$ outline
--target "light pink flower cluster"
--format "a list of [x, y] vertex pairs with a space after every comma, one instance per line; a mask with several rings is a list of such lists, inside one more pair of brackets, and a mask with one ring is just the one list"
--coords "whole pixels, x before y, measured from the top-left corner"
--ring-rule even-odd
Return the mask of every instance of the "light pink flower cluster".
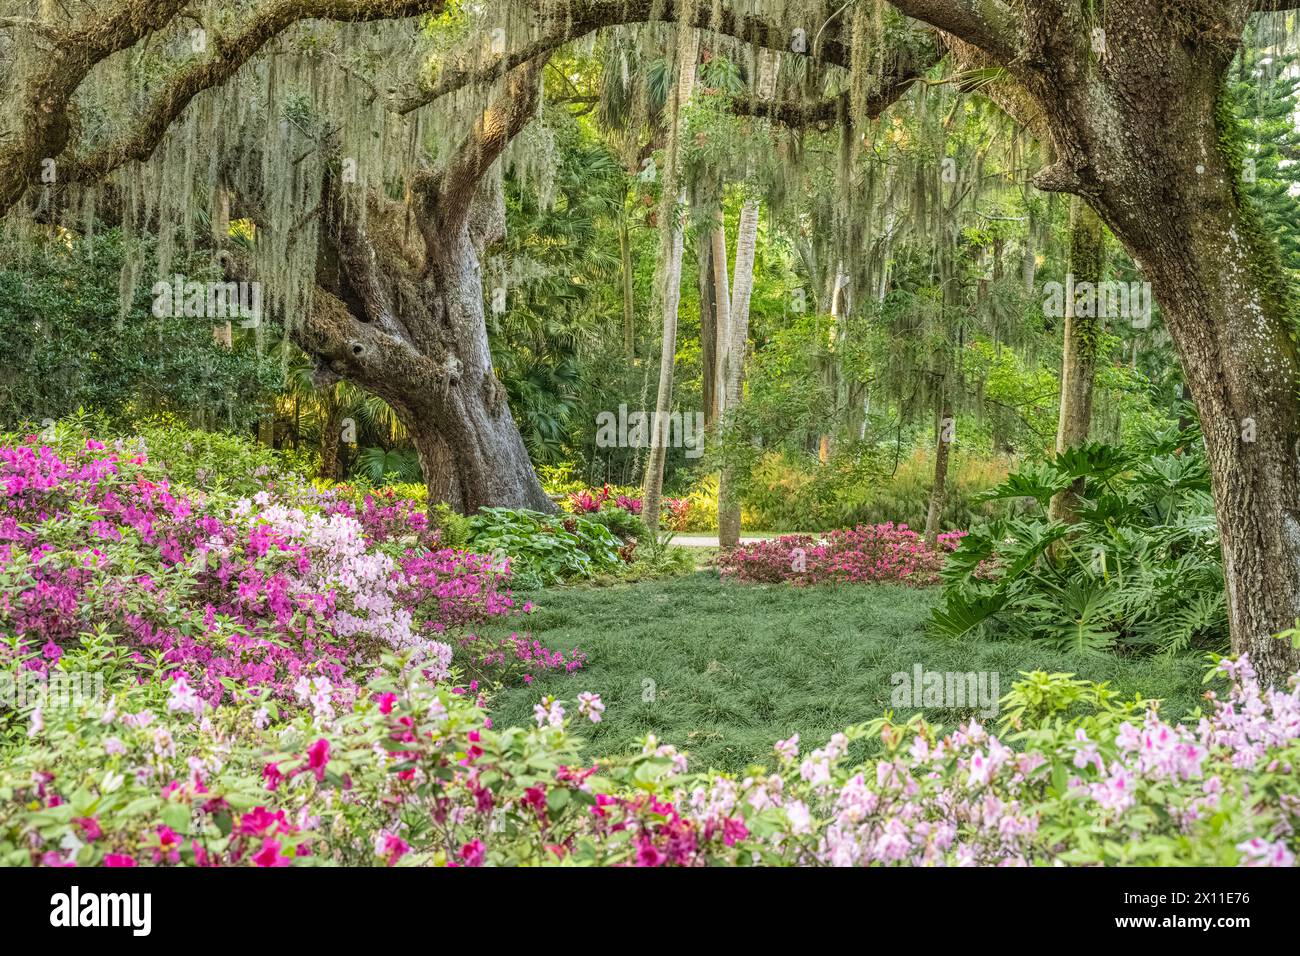
[[[1232, 847], [1247, 866], [1294, 866], [1300, 804], [1294, 773], [1300, 754], [1300, 682], [1288, 690], [1262, 690], [1247, 657], [1221, 666], [1233, 679], [1232, 689], [1194, 729], [1167, 723], [1152, 709], [1138, 727], [1126, 720], [1110, 731], [1104, 722], [1092, 737], [1081, 726], [1063, 735], [1055, 745], [1015, 751], [974, 721], [938, 738], [923, 724], [907, 744], [904, 729], [884, 724], [880, 733], [887, 755], [847, 772], [841, 766], [850, 741], [842, 734], [800, 761], [797, 736], [775, 746], [782, 773], [736, 781], [718, 776], [696, 791], [690, 803], [698, 821], [742, 804], [755, 813], [779, 813], [784, 821], [758, 851], [783, 862], [845, 866], [881, 864], [1017, 866], [1060, 861], [1114, 863], [1106, 847], [1188, 845], [1205, 848], [1208, 860], [1218, 860]], [[1075, 769], [1058, 792], [1058, 774], [1065, 765]], [[1105, 842], [1093, 838], [1100, 826], [1108, 834]]]

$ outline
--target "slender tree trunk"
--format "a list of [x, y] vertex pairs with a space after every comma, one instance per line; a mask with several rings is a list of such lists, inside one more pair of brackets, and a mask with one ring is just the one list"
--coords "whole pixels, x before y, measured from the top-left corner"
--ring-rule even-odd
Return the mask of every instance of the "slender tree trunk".
[[[1060, 402], [1056, 451], [1060, 453], [1088, 442], [1091, 427], [1098, 340], [1102, 331], [1103, 320], [1097, 315], [1102, 296], [1095, 294], [1086, 315], [1079, 315], [1074, 296], [1066, 296], [1065, 307]], [[1105, 240], [1103, 224], [1097, 214], [1084, 200], [1074, 196], [1071, 201], [1070, 226], [1069, 270], [1076, 288], [1086, 281], [1095, 291], [1103, 280], [1105, 268]], [[1051, 517], [1071, 523], [1077, 521], [1078, 496], [1083, 491], [1084, 479], [1079, 479], [1073, 486], [1053, 497], [1049, 511]]]
[[699, 268], [698, 278], [700, 307], [701, 387], [706, 430], [713, 427], [717, 410], [717, 397], [715, 391], [715, 381], [717, 361], [717, 345], [715, 289], [711, 248], [711, 234], [700, 230], [697, 239], [697, 257]]
[[322, 425], [320, 453], [321, 457], [320, 478], [326, 481], [336, 481], [340, 478], [339, 465], [339, 451], [341, 439], [342, 419], [342, 409], [335, 402], [329, 401], [325, 420]]
[[1035, 246], [1035, 225], [1031, 214], [1026, 220], [1026, 229], [1024, 237], [1024, 246], [1021, 265], [1021, 277], [1026, 295], [1033, 296], [1035, 292], [1037, 269], [1037, 252]]
[[940, 411], [936, 429], [936, 446], [933, 481], [924, 535], [925, 545], [932, 550], [936, 549], [943, 511], [946, 501], [946, 492], [951, 446], [955, 438], [955, 420], [946, 382], [940, 385], [939, 404]]
[[[743, 391], [745, 359], [747, 354], [750, 306], [753, 289], [757, 234], [760, 208], [757, 200], [749, 199], [742, 207], [738, 224], [735, 272], [730, 306], [731, 326], [728, 344], [727, 379], [724, 426], [728, 430], [740, 404]], [[720, 475], [718, 517], [720, 547], [734, 548], [739, 542], [741, 527], [741, 507], [734, 464], [724, 464]]]
[[621, 259], [623, 312], [622, 319], [623, 342], [625, 358], [631, 360], [636, 358], [635, 327], [635, 304], [633, 262], [630, 232], [626, 210], [619, 224], [620, 252]]
[[[829, 306], [832, 325], [831, 331], [832, 341], [839, 336], [839, 322], [845, 310], [845, 292], [847, 278], [844, 273], [843, 261], [837, 261], [831, 284], [829, 298]], [[833, 395], [837, 395], [840, 389], [841, 381], [837, 364], [843, 353], [837, 352], [823, 362], [823, 373], [828, 391]], [[819, 465], [828, 465], [832, 456], [834, 439], [830, 430], [820, 433], [817, 445]]]
[[677, 76], [666, 155], [667, 168], [663, 185], [664, 194], [661, 206], [661, 246], [663, 261], [661, 265], [663, 318], [661, 362], [650, 448], [644, 485], [642, 517], [651, 531], [658, 531], [668, 437], [668, 417], [671, 412], [684, 237], [680, 211], [685, 203], [685, 192], [679, 186], [680, 175], [679, 162], [681, 126], [681, 113], [693, 94], [699, 46], [698, 35], [692, 26], [682, 25], [678, 31]]
[[719, 203], [719, 221], [710, 234], [711, 241], [710, 258], [712, 266], [714, 298], [715, 330], [716, 339], [713, 394], [715, 402], [714, 419], [721, 419], [725, 414], [728, 400], [727, 387], [730, 361], [733, 317], [729, 297], [731, 286], [729, 275], [727, 246], [725, 228], [725, 211]]

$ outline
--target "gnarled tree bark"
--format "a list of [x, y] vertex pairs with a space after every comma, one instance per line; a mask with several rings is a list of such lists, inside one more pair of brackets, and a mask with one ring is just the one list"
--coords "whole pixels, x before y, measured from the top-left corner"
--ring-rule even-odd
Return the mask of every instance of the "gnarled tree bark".
[[373, 196], [366, 230], [341, 213], [345, 187], [330, 179], [324, 204], [331, 214], [323, 235], [315, 308], [294, 331], [295, 341], [317, 361], [321, 374], [348, 379], [389, 402], [412, 438], [424, 469], [431, 501], [445, 500], [466, 513], [485, 505], [555, 510], [537, 479], [492, 364], [485, 320], [481, 259], [484, 248], [504, 231], [499, 182], [488, 174], [506, 146], [535, 113], [543, 60], [512, 73], [506, 91], [488, 107], [446, 167], [418, 177], [410, 210], [420, 231], [422, 249], [403, 241], [402, 219], [408, 208]]
[[1232, 648], [1249, 653], [1263, 679], [1277, 684], [1300, 667], [1300, 651], [1272, 637], [1300, 619], [1300, 358], [1294, 341], [1295, 313], [1272, 245], [1259, 228], [1242, 192], [1231, 112], [1224, 100], [1225, 77], [1251, 12], [1294, 8], [1299, 4], [1269, 0], [1197, 0], [1174, 5], [1160, 0], [1110, 0], [1090, 20], [1077, 2], [1055, 0], [1012, 6], [999, 0], [890, 0], [899, 9], [980, 48], [999, 62], [1040, 105], [1059, 161], [1036, 178], [1039, 188], [1078, 194], [1096, 210], [1149, 278], [1199, 410], [1211, 469], [1227, 582]]

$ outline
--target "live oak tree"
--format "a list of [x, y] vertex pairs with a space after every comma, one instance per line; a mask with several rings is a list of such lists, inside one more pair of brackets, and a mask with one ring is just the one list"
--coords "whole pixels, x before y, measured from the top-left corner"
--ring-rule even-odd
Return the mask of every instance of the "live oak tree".
[[[782, 86], [780, 115], [866, 116], [865, 102], [930, 67], [939, 48], [997, 70], [1037, 111], [1056, 160], [1035, 178], [1039, 189], [1075, 194], [1092, 207], [1150, 281], [1199, 410], [1214, 482], [1234, 651], [1250, 651], [1263, 676], [1276, 681], [1300, 665], [1300, 653], [1270, 636], [1300, 619], [1300, 367], [1291, 290], [1272, 243], [1243, 189], [1240, 148], [1224, 87], [1249, 17], [1296, 11], [1293, 0], [893, 0], [894, 8], [940, 32], [925, 56], [860, 42], [880, 5], [751, 0], [744, 5], [700, 0], [590, 0], [490, 5], [476, 32], [463, 30], [470, 6], [435, 2], [288, 0], [189, 5], [171, 0], [47, 3], [34, 0], [0, 5], [6, 111], [0, 145], [0, 211], [47, 221], [112, 200], [125, 229], [155, 229], [164, 253], [195, 225], [189, 203], [197, 179], [237, 218], [257, 227], [254, 250], [228, 249], [232, 273], [274, 278], [272, 294], [294, 337], [316, 360], [322, 377], [344, 376], [384, 397], [398, 412], [421, 453], [432, 492], [467, 508], [486, 503], [547, 507], [493, 372], [484, 325], [483, 255], [500, 231], [499, 161], [536, 113], [545, 58], [606, 28], [681, 23], [758, 48], [790, 51], [810, 65], [803, 90]], [[338, 56], [361, 20], [385, 24], [374, 59], [411, 75]], [[486, 40], [486, 56], [407, 43], [442, 32], [468, 46]], [[289, 102], [276, 82], [281, 59], [289, 79], [315, 88], [307, 103]], [[263, 126], [262, 137], [205, 136], [214, 117], [241, 131]], [[399, 19], [426, 14], [446, 18], [424, 32]], [[175, 54], [197, 31], [209, 40], [191, 55]], [[846, 71], [831, 97], [822, 83], [834, 68]], [[344, 21], [337, 38], [318, 32], [322, 21]], [[311, 131], [305, 144], [283, 129], [294, 122]], [[346, 114], [336, 131], [322, 99]], [[360, 184], [345, 161], [360, 157]], [[661, 26], [642, 42], [662, 42]], [[125, 291], [140, 278], [124, 272]]]
[[[484, 504], [552, 508], [537, 481], [491, 363], [485, 320], [483, 256], [501, 232], [500, 160], [538, 111], [542, 70], [557, 49], [607, 27], [651, 25], [639, 42], [652, 46], [677, 23], [784, 49], [790, 42], [791, 26], [758, 12], [735, 13], [720, 4], [565, 0], [530, 4], [503, 2], [471, 6], [430, 0], [275, 0], [194, 4], [119, 0], [113, 4], [9, 2], [0, 11], [0, 36], [17, 55], [5, 60], [0, 82], [19, 108], [7, 115], [0, 150], [0, 211], [45, 222], [115, 215], [130, 246], [152, 231], [159, 239], [159, 275], [167, 275], [174, 247], [196, 242], [195, 210], [205, 206], [215, 246], [226, 247], [232, 217], [253, 231], [252, 248], [221, 248], [231, 277], [268, 284], [273, 310], [292, 338], [315, 360], [322, 384], [343, 376], [389, 402], [419, 451], [431, 495], [468, 510]], [[851, 52], [834, 28], [810, 51], [829, 68], [848, 66]], [[122, 269], [123, 299], [131, 298], [143, 276], [138, 258]], [[755, 6], [788, 14], [783, 2]], [[375, 23], [374, 33], [357, 32], [356, 23]], [[405, 18], [429, 16], [425, 30]], [[671, 356], [664, 391], [671, 398]]]
[[995, 0], [896, 0], [895, 7], [978, 49], [1003, 68], [1041, 109], [1058, 160], [1036, 177], [1038, 188], [1078, 194], [1096, 210], [1150, 280], [1198, 406], [1211, 468], [1224, 558], [1233, 650], [1250, 653], [1262, 674], [1276, 682], [1295, 670], [1300, 652], [1271, 636], [1300, 619], [1300, 361], [1295, 342], [1295, 312], [1276, 252], [1243, 195], [1240, 153], [1224, 98], [1225, 81], [1248, 18], [1255, 13], [1296, 9], [1300, 4], [1278, 0], [1198, 0], [1177, 4], [1148, 0], [1116, 0], [1097, 7], [1061, 0], [1012, 4]]

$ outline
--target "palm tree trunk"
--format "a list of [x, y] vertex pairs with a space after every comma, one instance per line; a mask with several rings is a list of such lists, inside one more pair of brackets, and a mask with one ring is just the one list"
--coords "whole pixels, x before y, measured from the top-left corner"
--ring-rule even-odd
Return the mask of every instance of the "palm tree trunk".
[[633, 265], [630, 233], [626, 210], [619, 224], [619, 231], [622, 279], [623, 313], [623, 341], [625, 357], [630, 360], [635, 359], [635, 300], [633, 278]]

